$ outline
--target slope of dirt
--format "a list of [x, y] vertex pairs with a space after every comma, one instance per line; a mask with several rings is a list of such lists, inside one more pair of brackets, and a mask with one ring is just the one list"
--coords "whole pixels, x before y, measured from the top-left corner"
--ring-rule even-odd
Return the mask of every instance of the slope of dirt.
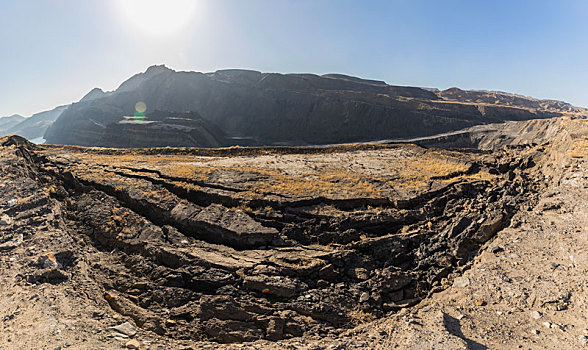
[[[400, 141], [405, 143], [415, 143], [425, 147], [433, 148], [435, 147], [448, 149], [455, 148], [472, 148], [489, 151], [501, 149], [505, 147], [511, 147], [534, 146], [540, 144], [553, 143], [553, 139], [558, 139], [559, 134], [562, 130], [561, 124], [558, 119], [554, 122], [547, 122], [540, 120], [531, 120], [523, 122], [509, 122], [477, 126], [453, 132], [441, 134], [429, 137], [414, 138]], [[386, 143], [384, 140], [379, 143]], [[399, 141], [392, 141], [397, 144]]]
[[[543, 122], [546, 129], [556, 128], [555, 137], [536, 135], [537, 142], [489, 151], [428, 149], [414, 144], [344, 145], [333, 147], [121, 150], [59, 146], [35, 146], [18, 137], [1, 138], [0, 157], [1, 214], [0, 219], [0, 314], [3, 324], [0, 342], [2, 348], [35, 349], [42, 348], [117, 349], [132, 341], [144, 349], [185, 348], [279, 348], [430, 347], [436, 344], [445, 348], [535, 346], [558, 343], [577, 346], [585, 326], [586, 248], [586, 133], [586, 120], [557, 119]], [[539, 311], [540, 320], [529, 321], [531, 311]]]
[[537, 201], [530, 202], [528, 207], [521, 207], [513, 217], [509, 226], [498, 232], [495, 238], [483, 245], [478, 256], [443, 279], [444, 290], [436, 291], [416, 306], [370, 323], [359, 326], [335, 338], [330, 337], [299, 343], [294, 342], [275, 346], [265, 343], [244, 347], [235, 346], [230, 348], [355, 349], [518, 349], [580, 349], [588, 347], [588, 309], [586, 289], [588, 285], [588, 204], [588, 120], [563, 118], [551, 121], [514, 123], [506, 129], [517, 130], [517, 134], [503, 133], [504, 137], [521, 141], [532, 138], [545, 156], [533, 158], [538, 162], [527, 174], [544, 184]]

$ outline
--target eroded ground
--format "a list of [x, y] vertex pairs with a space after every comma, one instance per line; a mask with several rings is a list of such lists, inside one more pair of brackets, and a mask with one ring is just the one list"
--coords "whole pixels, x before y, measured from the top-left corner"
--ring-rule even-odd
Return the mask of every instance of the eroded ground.
[[[583, 160], [586, 138], [581, 135], [566, 143], [532, 142], [487, 152], [426, 149], [416, 145], [351, 145], [315, 148], [236, 148], [217, 150], [175, 149], [116, 150], [57, 146], [35, 146], [15, 137], [2, 139], [0, 162], [2, 217], [0, 308], [4, 330], [0, 335], [0, 345], [11, 348], [119, 348], [134, 337], [143, 348], [199, 348], [252, 342], [249, 347], [326, 347], [336, 338], [350, 347], [419, 343], [409, 336], [416, 326], [394, 333], [387, 321], [405, 316], [414, 304], [425, 305], [456, 288], [437, 293], [450, 286], [494, 236], [524, 212], [532, 211], [551, 184], [540, 174], [550, 161]], [[107, 328], [128, 322], [137, 327], [138, 334], [126, 334]], [[377, 328], [380, 341], [356, 340], [358, 331], [365, 336]], [[447, 342], [464, 345], [462, 338], [449, 334]], [[479, 299], [486, 306], [492, 299], [472, 294], [469, 299]], [[448, 311], [446, 317], [462, 317]], [[583, 126], [582, 121], [565, 121]]]

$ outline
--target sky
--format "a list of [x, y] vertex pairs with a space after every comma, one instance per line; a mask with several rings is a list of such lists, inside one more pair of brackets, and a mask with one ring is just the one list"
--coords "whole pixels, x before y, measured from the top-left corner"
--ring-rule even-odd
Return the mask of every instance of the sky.
[[385, 81], [390, 84], [427, 87], [500, 90], [538, 97], [560, 99], [581, 106], [588, 106], [588, 0], [508, 0], [479, 1], [465, 0], [126, 0], [0, 0], [0, 117], [17, 113], [25, 116], [77, 101], [95, 86], [107, 91], [116, 89], [124, 80], [154, 64], [164, 64], [172, 69], [208, 72], [228, 68], [241, 68], [284, 73], [338, 73]]

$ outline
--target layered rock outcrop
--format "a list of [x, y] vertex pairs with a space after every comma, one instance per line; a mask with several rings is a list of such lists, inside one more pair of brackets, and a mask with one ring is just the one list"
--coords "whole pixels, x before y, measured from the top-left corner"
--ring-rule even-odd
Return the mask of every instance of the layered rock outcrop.
[[[143, 102], [147, 106], [146, 117], [156, 110], [180, 113], [195, 112], [227, 134], [223, 146], [240, 144], [255, 145], [292, 145], [325, 144], [411, 137], [431, 135], [487, 123], [552, 117], [584, 111], [563, 103], [559, 104], [520, 97], [507, 99], [506, 94], [492, 92], [480, 97], [481, 92], [476, 92], [476, 98], [450, 90], [440, 91], [413, 87], [393, 86], [380, 81], [368, 80], [342, 75], [281, 74], [242, 70], [224, 70], [211, 73], [177, 72], [163, 66], [153, 66], [143, 73], [133, 76], [112, 93], [94, 90], [78, 103], [73, 104], [51, 127], [46, 134], [47, 143], [93, 146], [100, 145], [123, 147], [128, 146], [107, 134], [126, 116], [134, 115], [136, 103]], [[158, 130], [145, 127], [143, 141], [138, 146], [150, 146], [152, 139], [158, 138]], [[491, 94], [504, 97], [492, 100]], [[182, 146], [191, 146], [192, 142], [187, 142]], [[102, 140], [110, 140], [106, 145]]]

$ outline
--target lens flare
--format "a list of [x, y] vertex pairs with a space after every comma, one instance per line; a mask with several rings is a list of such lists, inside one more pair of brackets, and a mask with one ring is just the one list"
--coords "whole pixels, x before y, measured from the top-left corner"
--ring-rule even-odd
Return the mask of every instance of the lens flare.
[[136, 103], [135, 107], [135, 111], [133, 120], [138, 123], [142, 123], [145, 119], [145, 112], [147, 109], [147, 107], [145, 103], [141, 101], [140, 101]]
[[136, 103], [135, 107], [135, 111], [138, 113], [145, 113], [145, 112], [147, 109], [147, 107], [145, 103], [141, 101], [140, 101]]

